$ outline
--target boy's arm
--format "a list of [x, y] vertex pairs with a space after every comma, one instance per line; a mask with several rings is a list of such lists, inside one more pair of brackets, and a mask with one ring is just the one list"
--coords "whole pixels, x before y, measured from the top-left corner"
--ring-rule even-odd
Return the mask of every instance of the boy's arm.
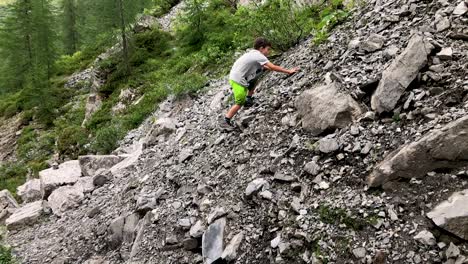
[[274, 63], [268, 62], [263, 66], [266, 68], [273, 71], [280, 72], [288, 74], [292, 74], [300, 70], [299, 69], [298, 67], [289, 70], [279, 66], [272, 64]]

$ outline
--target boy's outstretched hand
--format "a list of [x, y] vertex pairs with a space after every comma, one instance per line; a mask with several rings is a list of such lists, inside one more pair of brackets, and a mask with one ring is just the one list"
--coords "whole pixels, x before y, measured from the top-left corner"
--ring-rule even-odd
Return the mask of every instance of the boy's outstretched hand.
[[289, 71], [288, 74], [292, 75], [293, 74], [300, 71], [300, 68], [299, 67], [295, 67], [295, 68], [288, 70]]

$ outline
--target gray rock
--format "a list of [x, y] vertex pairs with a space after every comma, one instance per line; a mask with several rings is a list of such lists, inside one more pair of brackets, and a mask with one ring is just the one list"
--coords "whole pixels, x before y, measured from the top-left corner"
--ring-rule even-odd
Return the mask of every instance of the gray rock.
[[109, 172], [111, 171], [105, 170], [100, 170], [93, 176], [92, 181], [93, 185], [97, 187], [100, 187], [107, 183], [107, 182], [111, 181], [113, 177], [112, 173]]
[[242, 232], [233, 237], [230, 242], [226, 247], [223, 252], [221, 256], [221, 258], [229, 262], [235, 260], [237, 257], [237, 252], [243, 239], [244, 235], [244, 233]]
[[465, 116], [444, 126], [443, 128], [434, 130], [419, 140], [405, 146], [389, 155], [380, 163], [375, 168], [368, 178], [368, 185], [373, 187], [381, 185], [389, 181], [399, 178], [405, 178], [424, 177], [426, 173], [438, 168], [450, 168], [457, 167], [468, 164], [468, 132], [468, 116]]
[[81, 176], [81, 168], [78, 160], [71, 160], [63, 163], [59, 165], [59, 168], [55, 170], [52, 168], [47, 169], [39, 172], [39, 175], [41, 183], [41, 191], [43, 199], [45, 199], [57, 188], [64, 185], [71, 185], [76, 183]]
[[321, 168], [316, 162], [312, 161], [310, 162], [309, 162], [305, 165], [304, 170], [309, 174], [313, 176], [315, 176], [320, 172]]
[[249, 197], [251, 196], [260, 190], [267, 182], [265, 179], [261, 178], [258, 178], [250, 182], [246, 188], [245, 193], [246, 196]]
[[189, 232], [190, 236], [195, 237], [193, 238], [198, 238], [202, 236], [206, 229], [201, 220], [199, 220], [191, 227]]
[[185, 149], [181, 151], [178, 158], [180, 164], [181, 163], [182, 163], [187, 160], [193, 156], [193, 150], [191, 149]]
[[6, 220], [19, 206], [17, 202], [8, 190], [4, 190], [0, 191], [0, 224], [4, 225]]
[[143, 152], [143, 144], [141, 139], [136, 145], [135, 149], [132, 153], [127, 155], [124, 160], [113, 166], [110, 170], [113, 176], [117, 176], [121, 174], [126, 169], [132, 167], [139, 159]]
[[359, 48], [361, 51], [370, 52], [368, 53], [374, 52], [381, 49], [383, 47], [385, 40], [386, 39], [382, 36], [377, 34], [371, 34], [366, 41], [361, 42], [359, 46]]
[[150, 30], [158, 26], [159, 25], [158, 20], [156, 17], [149, 15], [144, 15], [139, 18], [139, 19], [135, 24], [133, 27], [133, 31], [136, 33], [142, 33], [142, 32]]
[[339, 83], [330, 83], [332, 84], [321, 86], [307, 90], [304, 92], [296, 99], [295, 104], [298, 111], [298, 116], [302, 121], [302, 126], [305, 130], [310, 132], [314, 135], [318, 135], [328, 129], [343, 128], [355, 120], [362, 112], [358, 103], [348, 95], [339, 92]]
[[85, 193], [89, 193], [91, 192], [95, 189], [95, 185], [93, 183], [93, 177], [82, 177], [78, 179], [78, 180], [73, 186], [78, 189], [82, 191], [81, 192]]
[[39, 200], [42, 198], [41, 187], [41, 183], [40, 179], [33, 179], [28, 181], [22, 185], [18, 187], [17, 188], [17, 195], [19, 195], [24, 202], [30, 202]]
[[416, 77], [421, 69], [427, 64], [428, 56], [434, 47], [420, 35], [416, 34], [410, 40], [406, 48], [392, 63], [382, 74], [382, 78], [374, 94], [372, 95], [371, 102], [372, 109], [380, 113], [387, 111], [392, 111], [395, 107], [401, 96], [406, 89]]
[[437, 52], [437, 57], [442, 60], [450, 60], [452, 59], [453, 51], [451, 47], [449, 47], [442, 49], [438, 54]]
[[447, 200], [443, 202], [438, 205], [431, 211], [427, 215], [436, 225], [466, 240], [468, 239], [468, 225], [466, 224], [468, 220], [468, 207], [466, 206], [468, 203], [468, 189], [463, 191], [453, 193]]
[[281, 182], [287, 182], [287, 183], [295, 181], [296, 179], [295, 177], [288, 175], [285, 174], [280, 172], [276, 172], [273, 178], [275, 180]]
[[267, 190], [263, 191], [259, 193], [260, 197], [261, 197], [267, 200], [272, 200], [273, 196], [273, 193]]
[[145, 138], [144, 148], [151, 146], [157, 143], [158, 139], [159, 136], [164, 135], [168, 135], [174, 133], [176, 130], [176, 121], [170, 118], [161, 118], [159, 119], [158, 119], [150, 130], [147, 134]]
[[119, 247], [123, 243], [130, 243], [134, 240], [136, 228], [138, 224], [139, 220], [139, 215], [136, 213], [125, 216], [121, 216], [117, 218], [112, 221], [108, 228], [108, 242], [110, 247], [114, 249]]
[[216, 207], [210, 214], [207, 219], [207, 223], [210, 224], [214, 222], [216, 220], [226, 215], [227, 215], [228, 212], [223, 208], [225, 207]]
[[458, 5], [455, 8], [453, 12], [454, 15], [461, 16], [468, 12], [468, 8], [466, 3], [462, 0], [463, 1], [460, 1]]
[[340, 146], [337, 140], [333, 138], [323, 138], [319, 140], [319, 150], [324, 153], [330, 153], [338, 150]]
[[226, 219], [222, 218], [217, 220], [211, 224], [203, 235], [202, 240], [202, 254], [205, 260], [205, 264], [210, 264], [215, 261], [221, 258], [223, 252], [224, 242], [223, 244], [224, 236], [224, 231], [226, 223]]
[[437, 31], [440, 32], [444, 31], [450, 28], [451, 26], [450, 20], [447, 17], [443, 16], [438, 17], [436, 16], [435, 26]]
[[455, 245], [451, 242], [445, 253], [446, 253], [446, 257], [447, 259], [452, 258], [457, 258], [460, 254], [460, 249]]
[[431, 246], [436, 245], [436, 240], [433, 234], [430, 232], [426, 230], [424, 230], [420, 232], [413, 238], [416, 240], [425, 245]]
[[359, 259], [365, 258], [366, 256], [367, 251], [366, 250], [364, 247], [361, 247], [353, 249], [353, 251], [352, 251], [354, 256]]
[[124, 158], [119, 156], [113, 155], [88, 155], [86, 156], [80, 156], [79, 158], [79, 162], [83, 176], [94, 176], [98, 170], [103, 169], [109, 169], [115, 165], [116, 164], [122, 161]]
[[85, 261], [83, 264], [110, 264], [110, 262], [105, 260], [103, 257], [102, 257], [97, 256], [93, 257]]
[[84, 127], [88, 121], [92, 116], [92, 115], [100, 109], [102, 105], [102, 100], [101, 96], [96, 93], [92, 93], [88, 96], [85, 108], [85, 117], [82, 123], [83, 128]]
[[218, 111], [220, 110], [222, 106], [222, 102], [225, 95], [224, 96], [224, 91], [220, 91], [214, 96], [210, 104], [210, 108], [214, 113], [214, 111]]
[[40, 200], [42, 201], [37, 201], [25, 204], [14, 212], [12, 215], [7, 218], [5, 222], [8, 230], [15, 230], [22, 229], [23, 227], [37, 223], [41, 216], [45, 215], [45, 213], [49, 210], [47, 202]]
[[140, 217], [138, 213], [134, 213], [125, 217], [125, 222], [123, 226], [123, 233], [122, 231], [123, 238], [123, 242], [126, 243], [132, 243], [134, 240], [136, 233], [136, 229], [140, 219]]
[[54, 214], [58, 216], [63, 216], [64, 212], [70, 209], [78, 207], [81, 203], [84, 198], [84, 195], [81, 189], [71, 186], [64, 186], [54, 190], [48, 198], [48, 203], [52, 210]]

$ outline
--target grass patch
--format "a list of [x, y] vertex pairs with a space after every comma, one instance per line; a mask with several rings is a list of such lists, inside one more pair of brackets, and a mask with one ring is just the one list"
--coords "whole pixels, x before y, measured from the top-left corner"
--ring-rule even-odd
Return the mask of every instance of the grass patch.
[[320, 220], [325, 223], [337, 225], [343, 224], [347, 227], [353, 230], [361, 230], [368, 224], [366, 220], [357, 216], [353, 216], [348, 214], [345, 209], [341, 208], [334, 208], [330, 206], [326, 205], [321, 205], [318, 210], [319, 212]]

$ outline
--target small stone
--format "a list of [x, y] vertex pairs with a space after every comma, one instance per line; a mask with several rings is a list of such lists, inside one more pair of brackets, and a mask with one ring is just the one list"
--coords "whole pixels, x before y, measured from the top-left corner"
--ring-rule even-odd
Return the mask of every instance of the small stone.
[[324, 181], [320, 182], [318, 185], [319, 189], [324, 190], [328, 189], [330, 187], [329, 183], [328, 183]]
[[276, 236], [272, 241], [271, 239], [270, 246], [273, 248], [277, 248], [279, 244], [281, 241], [281, 236], [278, 234], [277, 238]]
[[267, 200], [272, 200], [273, 194], [269, 191], [267, 190], [259, 193], [260, 197], [261, 197]]
[[216, 220], [226, 215], [227, 215], [227, 211], [223, 208], [225, 207], [217, 207], [217, 209], [216, 207], [212, 213], [211, 212], [207, 219], [208, 224], [210, 224], [214, 222]]
[[464, 1], [462, 0], [455, 8], [453, 12], [454, 15], [461, 16], [465, 14], [467, 11], [468, 13], [468, 8]]
[[366, 255], [366, 249], [362, 247], [357, 248], [353, 249], [353, 254], [356, 258], [361, 259], [365, 257]]
[[355, 136], [359, 134], [359, 127], [355, 126], [351, 126], [350, 130], [350, 134]]
[[436, 245], [436, 240], [433, 234], [430, 232], [426, 230], [424, 230], [420, 232], [413, 238], [423, 244], [430, 246]]
[[199, 220], [191, 227], [189, 232], [190, 236], [195, 237], [193, 238], [198, 238], [202, 236], [205, 231], [205, 228], [201, 220]]
[[447, 259], [452, 258], [457, 258], [460, 254], [460, 249], [455, 245], [451, 242], [445, 253], [446, 253], [446, 255]]
[[339, 145], [337, 140], [333, 138], [323, 138], [319, 140], [319, 150], [324, 153], [330, 153], [335, 151], [339, 149]]
[[440, 17], [436, 22], [436, 29], [439, 33], [440, 32], [444, 31], [450, 28], [451, 24], [450, 25], [450, 20], [446, 17]]
[[244, 235], [244, 233], [242, 232], [233, 237], [230, 242], [226, 247], [223, 252], [221, 256], [221, 258], [229, 262], [235, 260], [237, 257], [237, 252], [240, 245], [243, 239]]
[[291, 176], [283, 174], [278, 172], [279, 173], [275, 173], [274, 178], [274, 180], [282, 182], [291, 182], [295, 181], [295, 178]]
[[305, 165], [304, 170], [309, 174], [313, 176], [315, 176], [319, 173], [321, 168], [320, 167], [316, 162], [312, 161], [310, 162], [309, 162]]
[[290, 243], [286, 242], [280, 242], [278, 246], [279, 252], [279, 253], [283, 255], [287, 253], [291, 247]]
[[170, 234], [170, 236], [166, 238], [166, 244], [171, 245], [177, 244], [178, 242], [178, 240], [176, 236], [172, 234], [171, 236]]
[[391, 220], [394, 221], [398, 220], [398, 217], [396, 212], [391, 207], [389, 210], [388, 208], [388, 213], [390, 217]]
[[446, 47], [448, 48], [443, 48], [440, 52], [436, 54], [439, 59], [444, 60], [452, 60], [453, 52], [453, 51], [451, 47]]
[[183, 219], [179, 219], [178, 221], [178, 225], [183, 228], [185, 229], [189, 229], [191, 226], [190, 219], [185, 218]]
[[261, 188], [268, 182], [266, 180], [262, 178], [258, 178], [249, 183], [247, 187], [246, 186], [245, 195], [248, 197], [252, 196], [255, 193]]

